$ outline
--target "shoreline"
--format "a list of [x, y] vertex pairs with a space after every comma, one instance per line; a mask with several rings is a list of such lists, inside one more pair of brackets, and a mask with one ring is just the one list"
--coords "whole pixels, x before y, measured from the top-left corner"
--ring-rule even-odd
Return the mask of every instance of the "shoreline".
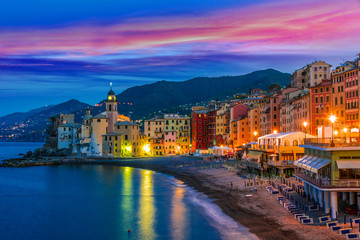
[[[241, 225], [248, 229], [249, 232], [255, 235], [260, 239], [315, 239], [319, 240], [326, 239], [340, 239], [339, 235], [330, 231], [324, 226], [310, 226], [302, 225], [295, 220], [292, 215], [279, 205], [274, 195], [270, 195], [264, 190], [265, 186], [259, 187], [257, 192], [251, 192], [251, 189], [246, 189], [243, 185], [242, 179], [236, 175], [235, 171], [224, 168], [200, 170], [190, 170], [179, 168], [174, 168], [167, 166], [172, 160], [166, 162], [166, 158], [154, 158], [149, 161], [146, 159], [124, 159], [116, 161], [101, 159], [90, 161], [73, 161], [77, 158], [62, 158], [64, 161], [57, 161], [50, 165], [94, 165], [117, 166], [124, 166], [150, 170], [170, 175], [183, 182], [188, 186], [206, 195], [228, 216]], [[253, 194], [252, 198], [244, 198], [245, 194]], [[234, 189], [230, 190], [230, 182], [234, 182]], [[183, 160], [187, 158], [179, 158]]]
[[[279, 240], [284, 239], [315, 239], [319, 240], [326, 239], [341, 239], [339, 235], [330, 231], [324, 226], [312, 226], [302, 225], [295, 220], [292, 215], [279, 205], [275, 196], [267, 194], [264, 187], [254, 194], [250, 189], [245, 190], [239, 189], [230, 191], [230, 183], [225, 185], [217, 180], [224, 178], [222, 172], [226, 172], [236, 178], [239, 179], [234, 172], [224, 168], [204, 170], [186, 170], [172, 169], [166, 166], [162, 166], [158, 164], [133, 162], [129, 161], [119, 162], [113, 162], [99, 161], [97, 162], [75, 163], [68, 163], [64, 165], [95, 165], [118, 166], [123, 166], [146, 169], [170, 175], [183, 182], [188, 186], [206, 195], [228, 216], [241, 225], [248, 229], [249, 232], [255, 235], [260, 239]], [[256, 208], [264, 209], [269, 200], [275, 205], [275, 211], [280, 211], [277, 217], [286, 219], [286, 221], [279, 221], [275, 218], [264, 213], [259, 212]], [[256, 198], [257, 193], [264, 193], [260, 195], [262, 196], [266, 194], [269, 199], [262, 199]], [[249, 193], [254, 195], [252, 199], [245, 198], [244, 195]], [[220, 176], [214, 178], [212, 172], [220, 172]], [[209, 174], [205, 174], [207, 170]]]

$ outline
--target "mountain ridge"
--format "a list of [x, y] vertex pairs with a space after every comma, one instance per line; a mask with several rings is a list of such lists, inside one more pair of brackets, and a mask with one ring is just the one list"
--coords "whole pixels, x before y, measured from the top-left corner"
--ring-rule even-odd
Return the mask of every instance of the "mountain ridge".
[[[244, 75], [234, 76], [210, 77], [198, 77], [183, 81], [169, 81], [163, 80], [157, 82], [129, 88], [117, 94], [118, 108], [119, 113], [130, 116], [133, 119], [144, 119], [152, 117], [157, 114], [170, 113], [189, 114], [193, 105], [201, 105], [210, 100], [215, 99], [226, 99], [238, 93], [248, 93], [250, 88], [260, 88], [266, 91], [271, 84], [278, 84], [281, 86], [287, 86], [290, 82], [290, 74], [281, 72], [273, 69], [266, 69], [252, 72]], [[30, 138], [34, 140], [44, 140], [44, 130], [47, 125], [49, 117], [60, 113], [74, 113], [76, 122], [80, 122], [87, 108], [89, 108], [93, 116], [106, 110], [104, 104], [105, 98], [95, 106], [91, 106], [74, 99], [55, 105], [45, 109], [37, 108], [39, 111], [35, 109], [28, 112], [34, 111], [33, 115], [22, 118], [22, 123], [26, 122], [30, 122], [26, 132], [33, 131], [37, 137]], [[3, 121], [12, 114], [0, 118], [0, 136], [8, 135], [9, 131], [6, 132], [4, 129], [15, 126], [18, 122], [6, 123]], [[11, 139], [18, 141], [24, 141], [24, 134], [20, 134], [18, 139]], [[0, 141], [5, 141], [1, 137]], [[103, 96], [106, 97], [106, 92]]]

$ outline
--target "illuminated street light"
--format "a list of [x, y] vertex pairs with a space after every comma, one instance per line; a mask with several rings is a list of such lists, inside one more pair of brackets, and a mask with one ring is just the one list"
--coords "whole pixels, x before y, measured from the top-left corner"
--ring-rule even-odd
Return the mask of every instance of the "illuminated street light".
[[346, 134], [348, 130], [345, 126], [345, 128], [343, 130], [345, 134], [345, 143], [347, 143], [347, 139], [346, 136], [347, 138]]
[[306, 142], [306, 137], [307, 129], [306, 128], [308, 124], [305, 120], [305, 122], [303, 122], [303, 124], [305, 131], [305, 141], [303, 142]]
[[149, 151], [150, 153], [150, 149], [149, 144], [145, 144], [147, 145], [144, 145], [143, 150], [148, 153]]
[[331, 115], [329, 118], [329, 119], [332, 124], [332, 134], [331, 147], [335, 146], [334, 145], [334, 123], [335, 123], [337, 118], [336, 117], [335, 115]]
[[254, 135], [255, 137], [259, 134], [258, 133], [257, 131], [254, 131]]

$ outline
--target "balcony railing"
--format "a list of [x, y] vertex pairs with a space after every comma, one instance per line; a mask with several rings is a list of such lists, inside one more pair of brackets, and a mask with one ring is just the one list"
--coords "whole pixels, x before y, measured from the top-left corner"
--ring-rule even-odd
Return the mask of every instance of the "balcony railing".
[[296, 170], [294, 175], [302, 180], [306, 181], [317, 186], [317, 187], [324, 188], [359, 188], [360, 191], [360, 179], [341, 179], [335, 180], [319, 179], [310, 176], [306, 174], [301, 173], [297, 171]]
[[332, 138], [308, 138], [304, 140], [305, 145], [309, 145], [314, 146], [328, 148], [333, 147], [360, 146], [360, 142], [353, 141], [353, 138], [347, 137], [335, 137], [332, 141]]

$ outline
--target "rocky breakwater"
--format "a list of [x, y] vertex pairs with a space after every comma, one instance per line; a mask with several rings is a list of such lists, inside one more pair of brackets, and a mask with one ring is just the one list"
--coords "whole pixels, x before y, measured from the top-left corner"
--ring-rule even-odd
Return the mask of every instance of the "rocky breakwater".
[[49, 148], [43, 147], [41, 148], [35, 149], [34, 152], [30, 151], [25, 154], [18, 154], [23, 157], [19, 158], [10, 159], [4, 160], [1, 164], [0, 162], [0, 167], [25, 167], [34, 166], [53, 165], [57, 165], [64, 161], [64, 158], [69, 155], [69, 154], [68, 150], [54, 150]]

